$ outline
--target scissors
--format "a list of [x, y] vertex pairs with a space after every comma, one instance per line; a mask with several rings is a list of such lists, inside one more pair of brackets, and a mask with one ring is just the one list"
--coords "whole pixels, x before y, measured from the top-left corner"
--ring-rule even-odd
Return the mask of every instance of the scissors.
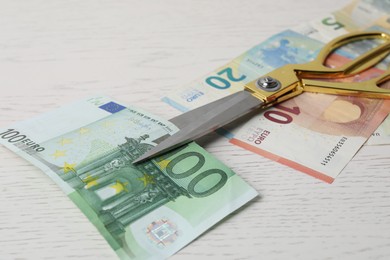
[[[256, 109], [263, 109], [274, 105], [296, 96], [306, 91], [320, 93], [355, 96], [373, 98], [390, 98], [390, 89], [379, 88], [380, 84], [390, 79], [390, 67], [380, 76], [361, 82], [343, 82], [325, 81], [329, 79], [342, 79], [356, 75], [378, 64], [390, 53], [390, 35], [379, 31], [372, 31], [347, 34], [336, 38], [324, 46], [314, 60], [304, 64], [287, 64], [247, 84], [243, 90], [195, 109], [173, 118], [169, 120], [181, 130], [167, 138], [132, 163], [138, 163], [163, 154], [211, 132], [243, 116]], [[374, 40], [379, 39], [382, 43], [369, 51], [336, 68], [327, 67], [325, 63], [328, 57], [339, 48], [353, 42], [364, 40]]]

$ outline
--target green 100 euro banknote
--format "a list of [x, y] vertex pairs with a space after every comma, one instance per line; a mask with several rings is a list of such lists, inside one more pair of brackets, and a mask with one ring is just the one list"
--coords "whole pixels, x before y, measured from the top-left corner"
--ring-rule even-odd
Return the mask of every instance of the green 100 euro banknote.
[[125, 106], [104, 96], [96, 96], [61, 108], [54, 111], [0, 130], [0, 142], [8, 148], [44, 171], [51, 179], [55, 181], [96, 227], [121, 259], [161, 259], [173, 254], [224, 217], [256, 196], [257, 192], [226, 166], [213, 157], [195, 143], [191, 143], [156, 159], [134, 166], [132, 161], [178, 129], [169, 122], [137, 108]]

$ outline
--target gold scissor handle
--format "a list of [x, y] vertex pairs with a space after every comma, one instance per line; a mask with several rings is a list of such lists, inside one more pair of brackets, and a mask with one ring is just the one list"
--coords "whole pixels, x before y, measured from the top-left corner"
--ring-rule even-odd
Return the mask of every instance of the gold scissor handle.
[[307, 79], [302, 80], [304, 91], [310, 92], [341, 95], [356, 96], [371, 98], [386, 99], [390, 99], [390, 89], [382, 88], [378, 86], [382, 83], [390, 79], [390, 69], [388, 69], [383, 75], [359, 82], [330, 82], [317, 80]]
[[[360, 82], [331, 82], [326, 79], [342, 79], [356, 75], [376, 65], [390, 54], [390, 35], [379, 31], [373, 31], [369, 32], [364, 32], [352, 33], [338, 37], [326, 44], [321, 50], [315, 60], [304, 64], [289, 64], [279, 68], [258, 79], [247, 84], [245, 88], [249, 91], [256, 97], [264, 101], [267, 106], [278, 103], [298, 95], [304, 91], [332, 94], [360, 96], [374, 98], [390, 98], [390, 89], [380, 88], [378, 85], [390, 79], [390, 69], [371, 79]], [[369, 39], [378, 39], [384, 41], [371, 50], [353, 59], [340, 67], [332, 68], [325, 65], [326, 60], [333, 52], [341, 47], [354, 42]], [[269, 88], [271, 80], [277, 82], [280, 87], [275, 89]], [[263, 80], [268, 81], [264, 83], [268, 87], [262, 87], [258, 82]]]
[[[326, 44], [321, 50], [315, 60], [303, 65], [308, 68], [308, 71], [302, 71], [304, 77], [316, 77], [320, 76], [325, 79], [328, 73], [330, 78], [335, 78], [352, 76], [372, 67], [379, 63], [382, 60], [390, 53], [390, 35], [379, 31], [373, 31], [371, 32], [364, 32], [352, 33], [338, 37]], [[379, 39], [384, 40], [384, 42], [371, 50], [361, 55], [341, 66], [336, 68], [332, 68], [325, 66], [325, 62], [331, 54], [341, 47], [354, 42], [369, 39]]]
[[[385, 89], [378, 86], [390, 78], [390, 68], [379, 76], [359, 82], [330, 82], [319, 80], [314, 80], [309, 78], [330, 78], [334, 79], [350, 77], [360, 73], [376, 65], [390, 54], [390, 35], [377, 31], [373, 32], [364, 32], [348, 34], [337, 38], [328, 43], [320, 52], [315, 60], [303, 65], [308, 69], [302, 68], [302, 72], [298, 72], [298, 76], [302, 82], [304, 91], [343, 95], [349, 95], [376, 98], [390, 98], [390, 89]], [[376, 47], [341, 66], [336, 68], [330, 68], [324, 65], [330, 54], [341, 47], [353, 42], [368, 39], [380, 39], [384, 41]]]

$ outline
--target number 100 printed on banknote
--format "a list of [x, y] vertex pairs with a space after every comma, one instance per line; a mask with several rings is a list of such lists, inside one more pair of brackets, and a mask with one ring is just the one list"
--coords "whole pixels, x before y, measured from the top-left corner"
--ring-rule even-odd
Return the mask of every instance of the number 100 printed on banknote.
[[154, 160], [134, 166], [132, 161], [178, 129], [169, 122], [139, 109], [125, 106], [106, 97], [97, 96], [64, 107], [43, 115], [4, 129], [0, 129], [0, 142], [11, 150], [41, 169], [60, 186], [63, 190], [97, 228], [121, 259], [160, 259], [170, 256], [194, 239], [224, 217], [256, 196], [257, 192], [231, 170], [213, 157], [195, 143], [191, 143]]

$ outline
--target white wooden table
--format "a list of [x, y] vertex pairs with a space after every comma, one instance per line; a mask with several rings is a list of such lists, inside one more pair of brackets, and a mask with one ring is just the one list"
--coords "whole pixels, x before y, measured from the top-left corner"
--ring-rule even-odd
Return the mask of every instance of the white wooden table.
[[[309, 0], [247, 0], [190, 1], [186, 0], [146, 1], [93, 1], [27, 0], [9, 1], [1, 0], [0, 8], [0, 126], [5, 126], [30, 117], [92, 94], [101, 93], [169, 118], [180, 113], [159, 100], [166, 92], [186, 84], [225, 63], [275, 33], [342, 7], [348, 0], [313, 1]], [[207, 232], [171, 258], [173, 259], [390, 259], [390, 146], [367, 146], [362, 148], [332, 185], [328, 184], [227, 143], [225, 139], [213, 135], [204, 147], [228, 165], [260, 193], [260, 197]], [[36, 168], [1, 146], [0, 155], [0, 259], [116, 259], [116, 255], [92, 225], [52, 181]]]

